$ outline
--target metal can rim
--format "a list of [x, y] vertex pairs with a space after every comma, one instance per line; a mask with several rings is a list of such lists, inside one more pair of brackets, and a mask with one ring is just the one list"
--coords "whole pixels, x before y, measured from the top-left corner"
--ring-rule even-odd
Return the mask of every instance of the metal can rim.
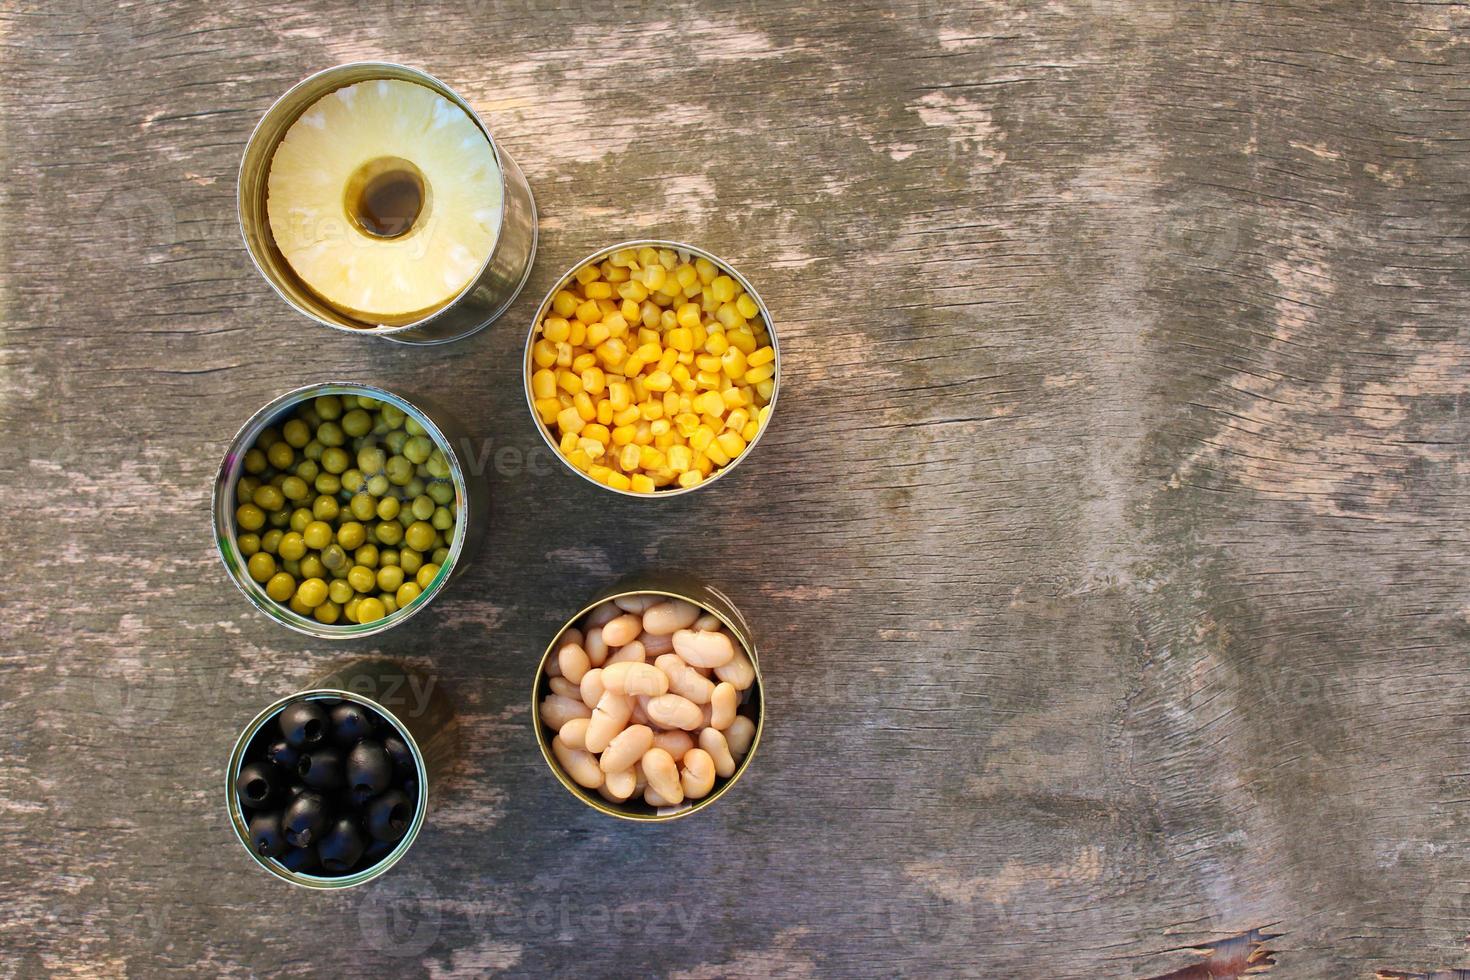
[[[767, 713], [764, 684], [756, 648], [753, 639], [721, 611], [710, 608], [693, 597], [658, 587], [610, 591], [590, 602], [570, 618], [555, 634], [538, 662], [531, 692], [531, 721], [537, 744], [543, 758], [558, 782], [580, 801], [603, 814], [635, 823], [666, 823], [687, 817], [706, 808], [722, 797], [744, 776], [757, 752], [763, 732]], [[749, 748], [733, 774], [718, 788], [694, 804], [672, 813], [636, 813], [620, 810], [596, 794], [581, 787], [570, 779], [556, 760], [540, 718], [538, 698], [549, 659], [556, 651], [559, 639], [582, 618], [602, 603], [626, 596], [657, 595], [684, 600], [717, 617], [732, 632], [751, 661], [755, 676], [753, 687], [756, 693], [757, 711], [754, 734]]]
[[[211, 511], [211, 528], [217, 551], [230, 579], [256, 609], [272, 620], [299, 633], [319, 639], [346, 640], [374, 636], [407, 621], [427, 607], [446, 586], [464, 550], [473, 516], [468, 505], [469, 489], [458, 455], [448, 437], [427, 413], [405, 397], [380, 387], [360, 382], [334, 380], [307, 384], [281, 394], [250, 416], [232, 438], [216, 473]], [[364, 394], [394, 404], [423, 426], [448, 459], [460, 515], [448, 557], [429, 586], [407, 606], [370, 624], [325, 624], [299, 614], [265, 595], [263, 587], [246, 573], [234, 545], [236, 528], [233, 509], [226, 504], [233, 491], [232, 464], [280, 412], [315, 397], [330, 394]]]
[[[418, 837], [427, 816], [429, 792], [428, 767], [417, 741], [404, 723], [392, 711], [372, 699], [354, 692], [333, 688], [311, 688], [282, 697], [260, 712], [244, 728], [232, 748], [225, 776], [227, 811], [237, 839], [256, 864], [277, 877], [297, 886], [315, 890], [336, 890], [363, 884], [380, 876], [401, 860]], [[298, 699], [339, 698], [363, 705], [379, 714], [392, 725], [412, 754], [419, 775], [418, 798], [413, 821], [394, 850], [370, 867], [351, 875], [331, 877], [290, 871], [273, 858], [263, 858], [250, 848], [248, 824], [233, 784], [244, 762], [244, 753], [259, 731], [288, 704]]]
[[[446, 314], [462, 299], [477, 287], [480, 277], [491, 264], [502, 237], [510, 187], [506, 175], [507, 165], [516, 166], [502, 149], [479, 114], [454, 88], [435, 76], [421, 69], [391, 61], [363, 60], [333, 65], [307, 75], [272, 102], [257, 122], [246, 142], [237, 174], [237, 223], [245, 249], [260, 276], [289, 307], [319, 324], [353, 335], [379, 337], [401, 343], [429, 346], [461, 340], [486, 328], [508, 310], [529, 280], [539, 243], [539, 224], [533, 221], [531, 246], [520, 280], [494, 315], [469, 333], [428, 341], [409, 341], [400, 336], [428, 325]], [[262, 136], [262, 130], [271, 114], [302, 90], [331, 75], [364, 69], [382, 69], [403, 72], [450, 101], [467, 114], [489, 143], [496, 159], [501, 193], [500, 220], [495, 239], [481, 265], [463, 289], [425, 317], [405, 324], [393, 325], [350, 326], [330, 320], [302, 306], [281, 289], [252, 246], [243, 197], [243, 182], [251, 149]], [[526, 189], [534, 212], [534, 197], [527, 183]], [[304, 107], [297, 117], [310, 109], [309, 105]]]
[[[600, 489], [638, 500], [670, 498], [697, 491], [714, 484], [732, 471], [751, 454], [766, 432], [774, 415], [782, 380], [781, 353], [776, 329], [765, 301], [753, 284], [728, 261], [704, 249], [685, 242], [661, 239], [633, 239], [595, 250], [574, 264], [555, 280], [535, 312], [526, 341], [522, 368], [523, 388], [530, 417], [538, 432], [555, 457], [570, 471]], [[766, 325], [774, 355], [773, 385], [767, 421], [737, 457], [711, 477], [691, 487], [660, 489], [648, 494], [614, 488], [597, 480], [573, 465], [562, 453], [536, 411], [531, 384], [532, 351], [538, 328], [556, 293], [572, 279], [579, 268], [624, 249], [645, 246], [683, 251], [710, 261], [738, 282], [754, 300]]]

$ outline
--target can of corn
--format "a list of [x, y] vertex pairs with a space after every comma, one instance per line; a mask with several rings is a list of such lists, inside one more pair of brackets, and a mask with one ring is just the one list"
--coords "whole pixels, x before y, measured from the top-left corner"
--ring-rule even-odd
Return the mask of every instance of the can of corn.
[[[732, 279], [754, 302], [758, 316], [765, 325], [774, 357], [771, 367], [772, 387], [767, 405], [768, 415], [774, 413], [782, 377], [779, 345], [769, 309], [752, 284], [729, 263], [710, 252], [689, 244], [667, 240], [642, 239], [618, 243], [592, 253], [573, 265], [549, 290], [533, 317], [525, 348], [523, 370], [523, 386], [533, 423], [552, 452], [571, 472], [603, 489], [638, 498], [675, 496], [708, 486], [731, 471], [753, 451], [768, 425], [761, 425], [739, 454], [711, 476], [690, 487], [671, 485], [647, 493], [610, 485], [570, 461], [548, 426], [539, 416], [532, 379], [535, 371], [534, 351], [541, 325], [551, 311], [557, 294], [576, 281], [579, 271], [592, 265], [602, 263], [620, 251], [648, 248], [673, 251], [681, 261], [706, 260]], [[637, 327], [634, 323], [630, 328], [630, 336]]]
[[[276, 877], [296, 885], [317, 890], [344, 889], [378, 878], [398, 862], [417, 839], [427, 818], [431, 790], [439, 786], [459, 750], [458, 721], [450, 701], [433, 678], [402, 664], [378, 658], [352, 662], [313, 681], [305, 689], [272, 702], [248, 723], [233, 744], [225, 775], [226, 806], [234, 833], [254, 863]], [[302, 873], [287, 868], [279, 859], [260, 856], [251, 846], [248, 821], [234, 786], [248, 751], [262, 739], [273, 741], [277, 735], [264, 731], [286, 705], [300, 699], [324, 702], [352, 701], [376, 713], [391, 725], [413, 756], [418, 776], [417, 801], [409, 828], [393, 850], [371, 866], [349, 875], [333, 876]]]
[[[489, 515], [488, 488], [483, 474], [465, 468], [457, 448], [472, 446], [466, 431], [445, 411], [417, 395], [412, 399], [377, 386], [345, 381], [328, 381], [306, 385], [278, 396], [255, 413], [234, 436], [220, 464], [213, 489], [212, 528], [217, 550], [230, 578], [255, 608], [280, 625], [319, 639], [354, 639], [372, 636], [405, 622], [434, 600], [467, 567], [478, 550]], [[396, 407], [419, 424], [447, 460], [457, 520], [446, 558], [436, 574], [411, 603], [372, 623], [339, 622], [328, 624], [295, 611], [268, 596], [264, 585], [248, 574], [248, 556], [238, 547], [239, 528], [236, 517], [236, 488], [244, 472], [245, 456], [265, 429], [283, 423], [299, 406], [325, 395], [365, 396]]]
[[[445, 343], [474, 334], [502, 315], [522, 289], [529, 276], [537, 245], [538, 224], [534, 199], [523, 174], [468, 103], [444, 82], [418, 69], [385, 62], [356, 62], [329, 68], [298, 82], [265, 113], [246, 144], [238, 180], [238, 214], [244, 242], [260, 274], [290, 306], [319, 323], [350, 333], [367, 334], [402, 343], [421, 345]], [[319, 99], [347, 86], [374, 80], [411, 82], [426, 88], [463, 111], [488, 141], [499, 169], [500, 194], [498, 234], [478, 273], [452, 298], [407, 322], [378, 323], [366, 315], [350, 315], [311, 289], [292, 268], [275, 241], [268, 212], [268, 187], [273, 158], [286, 133]], [[398, 206], [412, 208], [413, 222], [432, 213], [434, 189], [415, 165], [417, 187], [410, 204], [400, 198]], [[341, 216], [333, 212], [334, 232], [360, 246], [373, 243], [356, 241], [346, 234], [354, 222], [344, 199]], [[381, 160], [399, 159], [385, 154]]]
[[[761, 741], [766, 718], [763, 682], [756, 646], [747, 623], [734, 604], [721, 590], [684, 575], [634, 575], [596, 594], [559, 629], [544, 652], [535, 672], [531, 703], [532, 725], [539, 750], [557, 781], [583, 803], [602, 814], [634, 822], [655, 823], [683, 818], [708, 807], [727, 793], [749, 769]], [[551, 692], [548, 664], [560, 648], [562, 635], [579, 624], [586, 615], [604, 602], [645, 595], [685, 600], [716, 616], [750, 659], [756, 677], [738, 711], [754, 722], [754, 734], [748, 750], [728, 779], [720, 779], [710, 795], [672, 807], [653, 808], [637, 797], [618, 804], [575, 783], [557, 762], [550, 743], [555, 734], [540, 718], [540, 703]]]

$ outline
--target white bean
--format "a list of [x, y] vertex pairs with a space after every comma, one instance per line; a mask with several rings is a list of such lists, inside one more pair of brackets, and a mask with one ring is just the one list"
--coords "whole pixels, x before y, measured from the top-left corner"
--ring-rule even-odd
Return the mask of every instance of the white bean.
[[735, 650], [729, 636], [721, 632], [681, 630], [673, 634], [674, 651], [687, 663], [693, 666], [717, 668], [731, 661], [735, 654]]
[[606, 690], [621, 694], [640, 695], [663, 695], [669, 690], [670, 680], [666, 673], [657, 667], [640, 662], [620, 662], [603, 667], [602, 682]]
[[653, 747], [653, 732], [649, 727], [642, 725], [631, 725], [615, 736], [601, 755], [597, 763], [605, 773], [628, 770], [643, 757], [646, 752]]
[[635, 662], [642, 663], [646, 662], [645, 649], [641, 643], [635, 640], [619, 648], [611, 654], [605, 662], [603, 667], [622, 662]]
[[656, 635], [645, 631], [639, 635], [638, 639], [643, 645], [648, 656], [655, 657], [673, 652], [672, 635]]
[[653, 746], [664, 749], [675, 759], [682, 759], [684, 755], [694, 747], [694, 741], [688, 733], [681, 730], [655, 732], [653, 738]]
[[715, 674], [722, 681], [731, 683], [737, 690], [743, 691], [747, 689], [753, 684], [755, 677], [754, 667], [744, 651], [735, 651], [734, 657], [728, 662], [715, 668]]
[[631, 714], [632, 707], [627, 697], [607, 691], [600, 699], [596, 707], [590, 714], [590, 723], [585, 738], [588, 751], [599, 753], [603, 751], [611, 741], [626, 725]]
[[716, 776], [716, 770], [713, 758], [704, 749], [692, 748], [684, 755], [682, 761], [681, 784], [685, 796], [690, 799], [699, 799], [707, 796], [712, 789]]
[[589, 627], [583, 647], [587, 654], [592, 667], [601, 667], [607, 659], [609, 649], [602, 635], [601, 629], [596, 627]]
[[696, 631], [717, 631], [721, 629], [723, 625], [720, 619], [712, 613], [704, 612], [694, 623], [691, 628]]
[[733, 755], [738, 758], [743, 758], [749, 750], [755, 736], [755, 726], [751, 719], [743, 715], [738, 715], [726, 733], [728, 745]]
[[595, 707], [605, 690], [602, 680], [602, 668], [592, 668], [583, 677], [579, 688], [580, 698], [590, 709]]
[[562, 646], [558, 653], [558, 663], [561, 669], [561, 674], [573, 684], [579, 684], [582, 678], [590, 667], [589, 657], [581, 645], [573, 643], [569, 643]]
[[703, 712], [700, 707], [687, 699], [676, 694], [666, 694], [649, 699], [646, 712], [655, 723], [665, 728], [677, 728], [687, 730], [693, 730], [699, 727], [703, 719]]
[[568, 721], [574, 718], [591, 716], [591, 710], [580, 701], [557, 694], [550, 694], [541, 702], [540, 717], [548, 727], [558, 730]]
[[637, 787], [637, 777], [632, 767], [620, 772], [606, 773], [604, 777], [604, 784], [602, 788], [605, 797], [615, 802], [623, 802], [632, 797]]
[[611, 601], [601, 603], [588, 613], [584, 621], [583, 625], [589, 628], [599, 627], [622, 614], [622, 611]]
[[617, 607], [628, 613], [640, 614], [650, 606], [658, 601], [659, 597], [647, 594], [638, 594], [634, 595], [621, 596], [613, 600]]
[[646, 786], [643, 792], [643, 797], [644, 801], [647, 805], [656, 809], [674, 805], [663, 798], [650, 786]]
[[724, 779], [733, 775], [736, 765], [729, 749], [727, 740], [719, 730], [706, 727], [699, 732], [698, 747], [710, 755], [714, 763], [716, 773]]
[[723, 680], [720, 684], [714, 686], [710, 701], [711, 707], [710, 726], [720, 730], [727, 730], [735, 720], [739, 697], [735, 685]]
[[602, 638], [609, 647], [619, 647], [630, 642], [636, 638], [642, 630], [642, 622], [639, 616], [627, 613], [609, 622], [602, 627]]
[[642, 617], [643, 631], [655, 635], [670, 635], [678, 630], [688, 628], [699, 618], [700, 608], [683, 599], [666, 599], [650, 606], [644, 610]]
[[632, 704], [631, 723], [653, 726], [652, 720], [648, 717], [646, 707], [650, 696], [644, 695], [636, 695], [629, 698]]
[[596, 759], [587, 750], [573, 748], [564, 743], [559, 736], [552, 740], [553, 753], [564, 771], [575, 782], [584, 788], [595, 789], [602, 785], [604, 776], [602, 770], [598, 767]]
[[709, 703], [715, 687], [713, 683], [689, 666], [677, 654], [666, 654], [657, 658], [654, 666], [667, 677], [667, 689], [697, 704]]
[[579, 687], [573, 684], [564, 677], [558, 676], [550, 678], [549, 685], [552, 692], [567, 697], [575, 699], [580, 699]]
[[564, 744], [571, 748], [585, 750], [585, 735], [590, 722], [588, 718], [573, 718], [565, 723], [559, 731], [558, 736]]
[[684, 797], [677, 766], [672, 756], [662, 749], [650, 748], [641, 758], [641, 766], [647, 779], [649, 788], [670, 805], [676, 805], [682, 802]]

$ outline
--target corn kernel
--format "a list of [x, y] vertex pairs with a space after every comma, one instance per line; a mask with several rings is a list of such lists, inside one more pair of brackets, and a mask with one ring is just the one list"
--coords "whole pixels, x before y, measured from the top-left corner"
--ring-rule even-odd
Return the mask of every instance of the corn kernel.
[[647, 362], [635, 353], [629, 356], [624, 365], [624, 374], [631, 378], [641, 373]]
[[730, 412], [725, 420], [726, 427], [736, 432], [740, 432], [749, 420], [749, 414], [742, 409], [737, 409]]
[[752, 419], [745, 424], [741, 430], [741, 435], [747, 444], [754, 441], [760, 430], [760, 422], [756, 420]]
[[645, 420], [652, 421], [661, 418], [664, 413], [664, 408], [661, 402], [653, 401], [646, 401], [640, 405], [640, 411], [642, 416]]
[[749, 369], [744, 375], [744, 379], [746, 383], [754, 385], [772, 378], [774, 374], [775, 369], [773, 364], [766, 364], [761, 366]]
[[584, 390], [593, 395], [600, 395], [606, 388], [604, 371], [594, 366], [589, 365], [583, 368], [580, 379]]
[[603, 277], [606, 281], [615, 285], [626, 282], [630, 277], [628, 269], [621, 267], [614, 267], [607, 264], [602, 270]]
[[689, 469], [680, 473], [677, 481], [680, 486], [684, 488], [689, 488], [699, 485], [703, 478], [697, 470]]
[[674, 366], [670, 373], [674, 382], [682, 391], [691, 391], [695, 390], [696, 386], [695, 382], [686, 365], [681, 363]]
[[712, 295], [720, 303], [730, 302], [735, 298], [736, 285], [733, 279], [726, 275], [719, 275], [710, 283]]
[[627, 355], [626, 346], [622, 340], [617, 338], [612, 338], [597, 347], [596, 353], [603, 364], [609, 367], [617, 367], [624, 363]]
[[704, 451], [706, 456], [717, 466], [727, 466], [731, 461], [731, 457], [720, 444], [717, 438]]
[[726, 430], [716, 437], [716, 442], [722, 450], [732, 458], [739, 455], [745, 448], [745, 442], [738, 432]]
[[604, 482], [610, 487], [618, 490], [627, 491], [631, 489], [631, 480], [627, 475], [610, 470]]
[[612, 445], [625, 446], [632, 442], [635, 435], [635, 428], [631, 425], [620, 425], [612, 430]]
[[637, 261], [636, 256], [636, 252], [632, 249], [623, 249], [614, 253], [609, 260], [611, 264], [621, 267], [626, 267]]
[[696, 259], [695, 264], [699, 280], [704, 284], [708, 284], [712, 282], [718, 274], [717, 267], [708, 259], [701, 257]]
[[757, 394], [762, 400], [769, 401], [774, 393], [774, 379], [767, 379], [758, 383], [754, 386]]
[[551, 398], [555, 396], [557, 385], [555, 373], [547, 369], [539, 369], [532, 375], [532, 389], [534, 397], [538, 399]]
[[582, 449], [590, 458], [595, 459], [600, 458], [605, 451], [605, 444], [597, 440], [585, 438], [581, 438], [578, 442], [578, 448]]
[[562, 407], [558, 399], [554, 398], [536, 399], [535, 406], [539, 417], [544, 425], [550, 425], [554, 423]]
[[568, 460], [573, 466], [585, 473], [592, 466], [592, 461], [582, 449], [576, 448], [565, 454]]
[[737, 310], [742, 316], [748, 320], [754, 317], [758, 313], [759, 309], [758, 305], [749, 294], [743, 293], [735, 300], [735, 305]]
[[610, 328], [613, 332], [613, 336], [623, 336], [626, 332], [628, 323], [638, 321], [640, 317], [640, 303], [625, 299], [619, 308], [619, 315], [622, 320], [622, 327], [620, 331], [617, 326], [610, 324]]
[[698, 452], [704, 453], [714, 442], [715, 434], [708, 426], [701, 425], [689, 437], [689, 446]]
[[597, 359], [595, 354], [591, 352], [584, 352], [574, 356], [572, 363], [571, 370], [575, 373], [579, 375], [590, 368], [595, 366]]
[[574, 396], [583, 391], [583, 385], [580, 377], [570, 371], [564, 370], [557, 375], [557, 383], [559, 388]]
[[608, 467], [598, 464], [594, 464], [587, 467], [586, 471], [589, 476], [598, 482], [606, 483], [612, 472]]
[[557, 417], [557, 424], [563, 433], [574, 435], [580, 432], [585, 425], [585, 422], [575, 407], [569, 407], [562, 410]]
[[631, 472], [639, 468], [639, 463], [641, 456], [641, 448], [631, 442], [624, 445], [618, 456], [618, 463], [624, 471]]
[[653, 440], [649, 421], [644, 420], [640, 420], [635, 427], [634, 443], [640, 446], [647, 446], [651, 444]]
[[556, 361], [556, 346], [551, 342], [543, 338], [533, 344], [532, 358], [535, 365], [540, 368], [551, 367]]
[[560, 317], [549, 317], [543, 322], [542, 335], [547, 339], [554, 343], [567, 341], [570, 335], [570, 324], [567, 319]]
[[692, 330], [688, 327], [681, 325], [680, 327], [670, 331], [667, 337], [667, 346], [679, 352], [692, 351], [694, 347]]
[[731, 344], [747, 355], [753, 352], [756, 348], [757, 344], [753, 334], [747, 329], [727, 330], [727, 338]]
[[725, 402], [721, 394], [711, 391], [703, 394], [696, 401], [695, 407], [700, 413], [711, 416], [717, 419], [722, 418], [726, 410]]
[[596, 412], [595, 407], [589, 395], [584, 392], [580, 392], [573, 396], [574, 406], [579, 415], [584, 422], [590, 422], [594, 420], [596, 416]]
[[569, 343], [563, 342], [555, 345], [556, 354], [555, 359], [556, 366], [564, 368], [569, 367], [574, 356], [574, 349]]
[[641, 448], [639, 462], [641, 467], [646, 470], [654, 470], [662, 467], [665, 463], [664, 453], [650, 445]]
[[706, 371], [700, 371], [695, 375], [696, 386], [700, 388], [718, 391], [723, 376], [720, 372]]
[[597, 303], [591, 300], [586, 300], [576, 307], [575, 311], [577, 319], [587, 324], [598, 322], [602, 317], [602, 312]]
[[563, 289], [558, 291], [553, 297], [552, 308], [557, 315], [564, 318], [569, 317], [573, 314], [577, 306], [577, 298], [569, 291]]
[[593, 282], [586, 284], [584, 290], [584, 295], [589, 299], [597, 300], [610, 298], [613, 294], [613, 288], [610, 283], [602, 282]]
[[625, 383], [621, 382], [609, 383], [608, 390], [609, 400], [615, 410], [620, 411], [629, 406], [631, 399], [631, 388]]
[[645, 385], [650, 391], [661, 392], [667, 391], [673, 386], [674, 382], [670, 374], [662, 370], [658, 370], [648, 376], [645, 381]]
[[643, 474], [633, 474], [630, 478], [631, 489], [635, 492], [640, 493], [654, 493], [656, 488], [651, 478]]
[[704, 453], [695, 453], [695, 468], [702, 476], [706, 477], [710, 476], [714, 468], [713, 462]]
[[746, 356], [738, 346], [733, 346], [726, 350], [722, 358], [722, 371], [731, 379], [743, 377], [747, 369], [747, 363]]
[[622, 299], [640, 303], [648, 297], [648, 290], [642, 282], [630, 277], [628, 281], [619, 286], [617, 292]]
[[652, 421], [650, 425], [650, 430], [656, 438], [663, 435], [670, 433], [672, 424], [668, 418], [664, 417]]
[[693, 464], [693, 452], [688, 446], [677, 445], [670, 448], [666, 454], [669, 467], [679, 473], [689, 470]]
[[675, 416], [674, 423], [680, 435], [687, 439], [698, 429], [700, 424], [699, 417], [691, 413], [683, 413]]
[[730, 346], [728, 340], [723, 333], [711, 333], [704, 344], [704, 349], [711, 355], [722, 355]]
[[733, 387], [724, 389], [721, 393], [722, 400], [727, 409], [737, 409], [747, 404], [748, 400], [745, 394], [740, 389]]
[[596, 406], [598, 423], [604, 426], [611, 425], [613, 418], [613, 410], [610, 402], [605, 399], [598, 401]]
[[664, 285], [667, 277], [667, 271], [661, 264], [649, 264], [643, 271], [642, 284], [651, 291], [656, 291]]
[[745, 319], [740, 316], [733, 303], [726, 302], [722, 304], [716, 312], [716, 319], [729, 330], [743, 328], [746, 324]]
[[586, 328], [585, 334], [585, 344], [595, 348], [611, 336], [611, 330], [605, 320]]
[[614, 415], [614, 422], [618, 425], [632, 425], [642, 418], [642, 413], [639, 406], [631, 404]]

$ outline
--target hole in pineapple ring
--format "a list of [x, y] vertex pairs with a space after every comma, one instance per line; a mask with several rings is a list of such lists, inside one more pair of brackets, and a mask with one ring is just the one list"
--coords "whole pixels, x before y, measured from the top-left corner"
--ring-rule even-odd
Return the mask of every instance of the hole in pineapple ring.
[[346, 212], [357, 228], [370, 237], [388, 239], [401, 237], [413, 229], [427, 209], [429, 189], [422, 173], [411, 161], [397, 157], [380, 157], [362, 164], [350, 177], [344, 190], [344, 205]]

